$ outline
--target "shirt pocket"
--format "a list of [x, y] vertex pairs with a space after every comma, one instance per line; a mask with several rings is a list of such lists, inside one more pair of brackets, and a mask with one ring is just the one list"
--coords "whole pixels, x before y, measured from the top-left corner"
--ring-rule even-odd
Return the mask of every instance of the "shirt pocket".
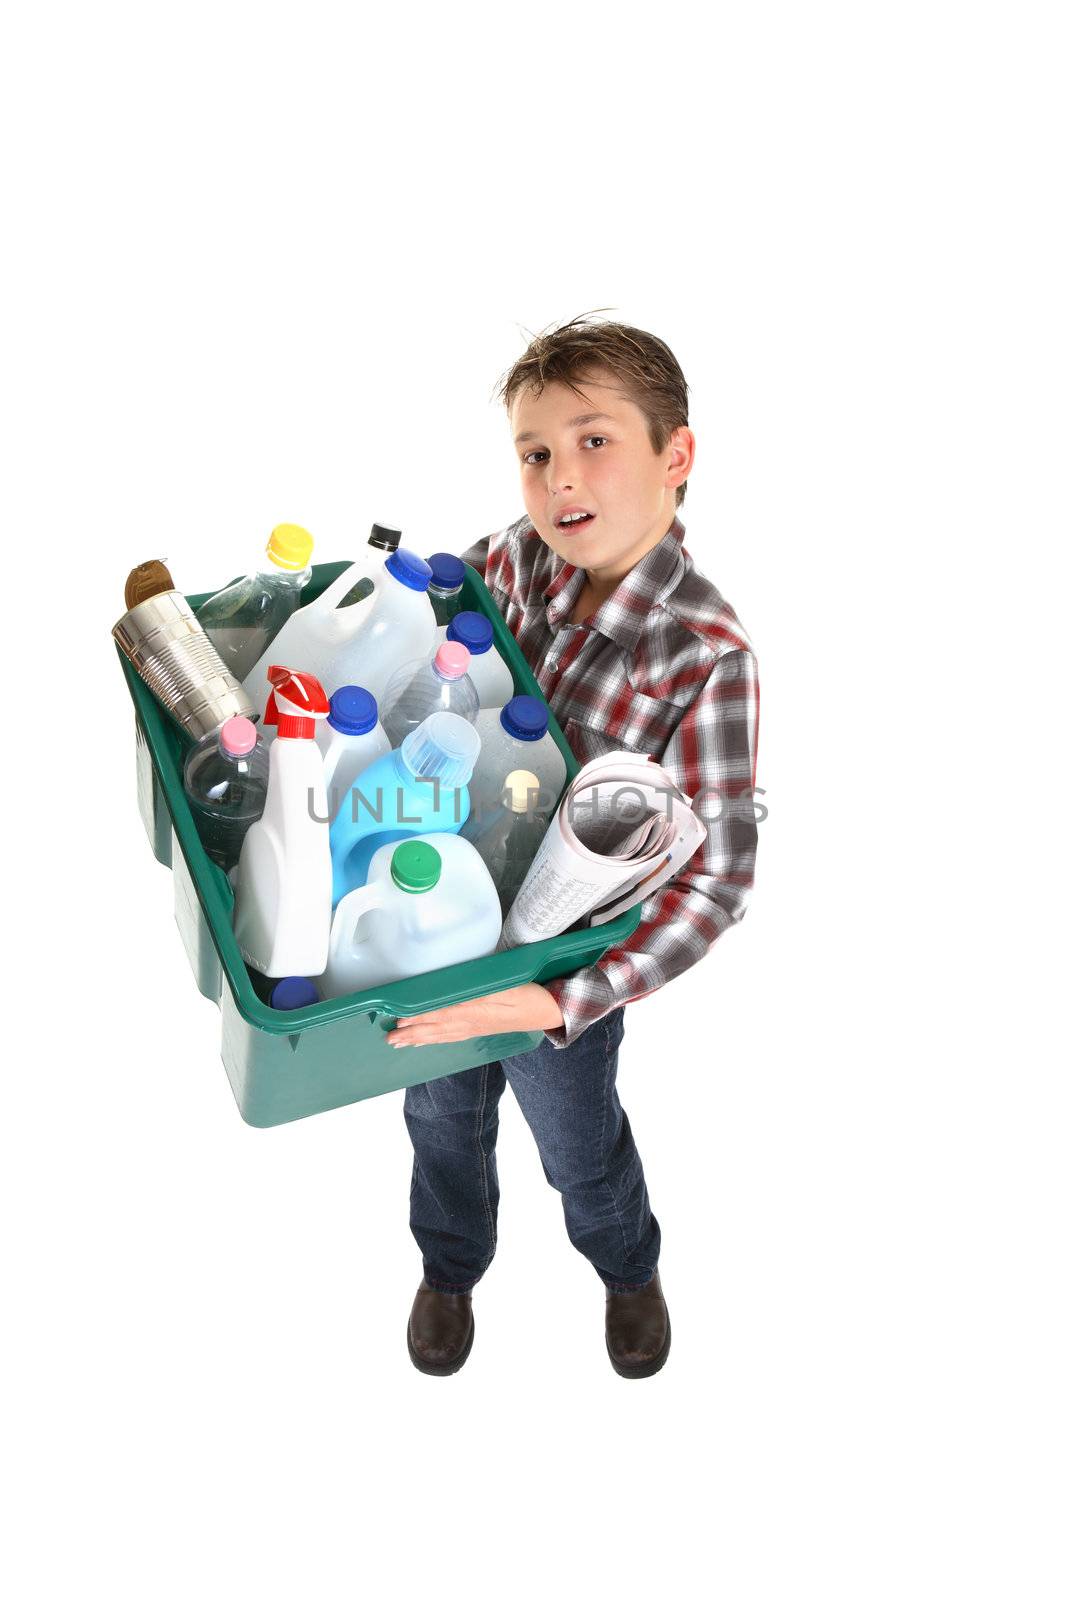
[[583, 763], [615, 750], [621, 750], [645, 754], [656, 760], [661, 756], [686, 710], [686, 706], [631, 690], [624, 706], [617, 709], [610, 704], [579, 708], [562, 722], [564, 734], [576, 757]]

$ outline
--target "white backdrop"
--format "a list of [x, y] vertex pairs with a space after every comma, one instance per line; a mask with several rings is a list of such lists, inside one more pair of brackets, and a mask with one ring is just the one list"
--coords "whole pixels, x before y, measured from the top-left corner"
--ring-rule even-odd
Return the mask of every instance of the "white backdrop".
[[[736, 1597], [1062, 1595], [1064, 1093], [1055, 996], [1062, 781], [1051, 625], [1063, 588], [1063, 60], [1042, 5], [571, 9], [548, 0], [535, 8], [25, 7], [3, 25], [3, 436], [9, 581], [4, 679], [8, 936], [5, 1122], [8, 1588], [15, 1595], [236, 1596], [659, 1592]], [[607, 1365], [600, 1282], [572, 1248], [514, 1099], [502, 1102], [500, 1255], [475, 1296], [475, 1350], [447, 1384], [415, 1373], [403, 1337], [420, 1263], [405, 1220], [411, 1156], [397, 1095], [266, 1132], [241, 1123], [219, 1060], [219, 1015], [193, 987], [172, 919], [169, 874], [151, 859], [136, 812], [131, 710], [109, 637], [130, 565], [162, 554], [182, 588], [209, 589], [241, 571], [278, 520], [304, 522], [325, 561], [352, 556], [374, 520], [400, 522], [413, 549], [460, 548], [523, 511], [505, 417], [490, 393], [532, 329], [599, 307], [666, 338], [688, 374], [698, 454], [683, 515], [693, 558], [735, 606], [757, 644], [764, 695], [759, 774], [767, 805], [751, 912], [695, 970], [628, 1012], [620, 1081], [659, 1219], [675, 1348], [657, 1379], [624, 1385]]]

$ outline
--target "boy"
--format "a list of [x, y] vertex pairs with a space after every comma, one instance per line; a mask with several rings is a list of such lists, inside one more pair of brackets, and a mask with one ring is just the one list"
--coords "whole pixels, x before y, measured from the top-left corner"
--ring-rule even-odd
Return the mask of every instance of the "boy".
[[[759, 685], [752, 647], [734, 612], [692, 564], [676, 514], [695, 458], [684, 376], [668, 346], [640, 329], [581, 318], [536, 338], [500, 385], [519, 461], [526, 517], [472, 547], [463, 558], [482, 574], [580, 763], [619, 747], [650, 754], [693, 801], [709, 835], [687, 866], [645, 900], [639, 927], [629, 939], [571, 977], [517, 988], [398, 1022], [389, 1042], [395, 1047], [542, 1028], [546, 1038], [536, 1050], [407, 1089], [404, 1114], [415, 1152], [410, 1201], [412, 1231], [423, 1253], [424, 1275], [408, 1322], [408, 1352], [419, 1371], [448, 1375], [464, 1365], [474, 1337], [471, 1292], [495, 1254], [498, 1189], [495, 1153], [499, 1096], [510, 1083], [534, 1136], [549, 1183], [561, 1193], [568, 1236], [598, 1272], [606, 1288], [606, 1343], [615, 1372], [634, 1379], [658, 1372], [670, 1351], [670, 1324], [657, 1269], [661, 1233], [648, 1201], [641, 1161], [615, 1087], [623, 1008], [693, 965], [725, 928], [741, 919], [752, 883], [756, 841], [753, 802]], [[534, 1305], [531, 1320], [552, 1313]]]

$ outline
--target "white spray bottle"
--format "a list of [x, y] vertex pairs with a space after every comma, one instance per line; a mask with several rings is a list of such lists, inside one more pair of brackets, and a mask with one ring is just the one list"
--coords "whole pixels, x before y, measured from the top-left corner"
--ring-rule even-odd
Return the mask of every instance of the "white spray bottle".
[[267, 976], [316, 976], [324, 970], [328, 959], [332, 898], [332, 874], [322, 753], [315, 739], [315, 725], [329, 713], [329, 702], [319, 681], [309, 674], [274, 665], [267, 670], [271, 689], [264, 722], [277, 727], [277, 737], [271, 747], [267, 797], [262, 817], [246, 833], [239, 861], [235, 896], [234, 929], [244, 962]]

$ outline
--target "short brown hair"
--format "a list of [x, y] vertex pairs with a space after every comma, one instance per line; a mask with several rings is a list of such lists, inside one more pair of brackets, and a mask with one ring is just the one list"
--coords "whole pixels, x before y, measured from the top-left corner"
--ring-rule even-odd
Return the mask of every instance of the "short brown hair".
[[[664, 342], [648, 332], [616, 322], [591, 320], [599, 313], [589, 313], [533, 336], [525, 353], [501, 379], [496, 392], [508, 411], [520, 392], [531, 387], [537, 396], [551, 380], [565, 383], [579, 392], [577, 380], [602, 366], [618, 379], [621, 389], [645, 416], [652, 448], [657, 455], [665, 449], [675, 428], [688, 425], [688, 386], [676, 358]], [[686, 489], [685, 482], [676, 489], [676, 506], [683, 502]]]

